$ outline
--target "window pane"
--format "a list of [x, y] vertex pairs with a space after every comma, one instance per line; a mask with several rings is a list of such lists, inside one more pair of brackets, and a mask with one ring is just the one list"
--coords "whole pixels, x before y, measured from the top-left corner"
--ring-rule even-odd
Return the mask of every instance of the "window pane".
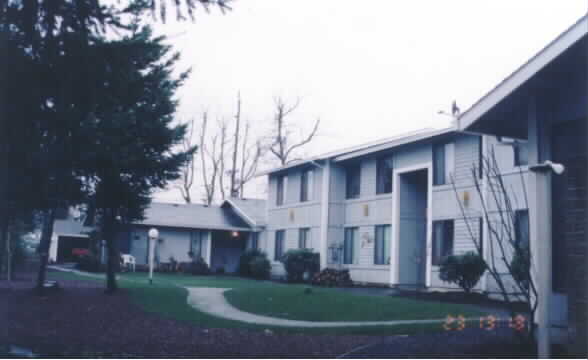
[[528, 147], [526, 142], [516, 142], [516, 143], [513, 147], [515, 159], [515, 166], [519, 166], [528, 165]]
[[301, 228], [303, 229], [299, 229], [299, 248], [303, 249], [304, 248], [308, 248], [308, 247], [310, 240], [310, 229], [308, 228]]
[[389, 254], [390, 230], [390, 225], [377, 225], [375, 231], [375, 249], [374, 264], [389, 264], [390, 252]]
[[202, 257], [202, 242], [203, 232], [199, 231], [193, 231], [190, 233], [191, 241], [191, 250], [195, 258]]
[[442, 221], [433, 221], [433, 265], [439, 265], [443, 259], [445, 257], [453, 254], [454, 230], [454, 224], [453, 220], [446, 220]]
[[276, 201], [276, 205], [282, 205], [284, 202], [284, 177], [282, 176], [278, 176], [277, 179], [277, 184]]
[[440, 185], [445, 184], [445, 143], [439, 144], [433, 144], [433, 177], [434, 185]]
[[354, 164], [346, 167], [346, 198], [351, 199], [358, 198], [360, 194], [361, 171], [360, 164]]
[[442, 257], [445, 257], [453, 254], [453, 246], [454, 228], [454, 224], [452, 220], [447, 220], [445, 221], [444, 222], [444, 235], [442, 253]]
[[356, 251], [355, 244], [356, 240], [357, 228], [345, 228], [344, 245], [343, 264], [353, 264], [355, 259]]
[[529, 216], [527, 210], [519, 210], [515, 212], [515, 235], [517, 243], [521, 246], [529, 247]]
[[301, 174], [300, 185], [300, 201], [303, 202], [308, 200], [308, 173], [305, 169]]
[[389, 193], [392, 192], [393, 161], [391, 155], [386, 157], [382, 157], [377, 160], [377, 184], [376, 193], [379, 194]]

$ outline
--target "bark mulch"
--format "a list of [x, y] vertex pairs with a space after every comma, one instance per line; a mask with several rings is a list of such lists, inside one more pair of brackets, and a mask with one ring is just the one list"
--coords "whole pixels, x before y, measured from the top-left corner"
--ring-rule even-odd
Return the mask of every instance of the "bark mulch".
[[[510, 338], [497, 337], [487, 332], [471, 335], [466, 330], [463, 334], [420, 335], [405, 337], [379, 336], [266, 334], [262, 331], [239, 329], [207, 329], [145, 312], [132, 303], [124, 289], [113, 295], [106, 295], [100, 283], [86, 281], [59, 281], [63, 289], [42, 297], [35, 295], [32, 290], [32, 274], [30, 278], [22, 277], [11, 284], [0, 280], [0, 358], [3, 346], [14, 345], [27, 348], [44, 357], [336, 357], [368, 344], [389, 344], [373, 348], [380, 357], [394, 356], [398, 357], [409, 356], [416, 348], [420, 351], [434, 345], [434, 354], [440, 356], [443, 352], [454, 355], [460, 353], [477, 354], [484, 357], [484, 352], [478, 354], [472, 345], [479, 346], [481, 352], [485, 344], [494, 344], [499, 341], [508, 343]], [[475, 340], [468, 343], [467, 336]], [[359, 357], [363, 353], [354, 353]], [[490, 356], [497, 356], [495, 352]]]

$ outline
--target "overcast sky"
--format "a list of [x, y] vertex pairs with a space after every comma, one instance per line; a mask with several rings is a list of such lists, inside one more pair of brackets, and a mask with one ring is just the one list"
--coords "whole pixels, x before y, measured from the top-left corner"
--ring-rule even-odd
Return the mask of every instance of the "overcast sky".
[[[192, 75], [179, 93], [180, 106], [177, 120], [186, 121], [207, 109], [212, 115], [229, 117], [234, 111], [236, 94], [240, 90], [243, 100], [243, 116], [255, 122], [256, 132], [266, 132], [271, 120], [274, 96], [281, 96], [288, 101], [302, 98], [302, 104], [292, 118], [304, 129], [310, 129], [318, 116], [321, 120], [320, 136], [303, 151], [307, 156], [427, 127], [446, 127], [450, 118], [437, 114], [438, 110], [448, 110], [454, 98], [462, 112], [587, 12], [587, 0], [409, 0], [351, 1], [339, 0], [237, 0], [232, 3], [233, 10], [224, 15], [214, 9], [209, 15], [199, 11], [195, 22], [179, 23], [171, 19], [155, 26], [156, 33], [168, 35], [169, 41], [181, 54], [180, 69], [192, 67]], [[155, 194], [155, 201], [182, 202], [178, 190], [173, 189]], [[246, 196], [263, 196], [264, 183], [260, 182], [247, 190]], [[201, 190], [198, 183], [193, 191], [196, 199]]]

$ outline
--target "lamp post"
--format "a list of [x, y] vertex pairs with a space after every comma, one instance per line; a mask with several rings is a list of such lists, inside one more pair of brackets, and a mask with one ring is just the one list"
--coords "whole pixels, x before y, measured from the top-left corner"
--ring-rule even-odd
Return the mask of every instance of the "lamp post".
[[159, 236], [159, 231], [155, 228], [151, 228], [148, 233], [149, 241], [149, 283], [151, 284], [154, 282], [152, 281], [153, 275], [153, 271], [154, 253], [155, 243]]

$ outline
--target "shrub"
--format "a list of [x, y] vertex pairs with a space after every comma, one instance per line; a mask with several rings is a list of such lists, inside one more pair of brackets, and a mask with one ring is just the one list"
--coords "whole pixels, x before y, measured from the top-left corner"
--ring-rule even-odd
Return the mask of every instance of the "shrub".
[[250, 277], [252, 276], [251, 267], [251, 263], [254, 258], [258, 257], [262, 257], [267, 259], [267, 255], [262, 251], [258, 249], [248, 249], [240, 256], [239, 261], [237, 272], [242, 276]]
[[102, 272], [102, 267], [99, 258], [91, 253], [87, 253], [89, 254], [81, 255], [78, 259], [76, 266], [76, 268], [82, 271], [91, 272]]
[[188, 263], [187, 268], [187, 272], [193, 275], [209, 275], [210, 273], [210, 269], [208, 265], [203, 259], [202, 257], [196, 257], [192, 262]]
[[349, 271], [348, 269], [337, 270], [336, 269], [327, 268], [314, 275], [311, 281], [312, 285], [316, 285], [330, 287], [342, 287], [351, 286], [352, 282]]
[[466, 292], [469, 293], [474, 286], [476, 285], [486, 269], [486, 264], [480, 255], [473, 252], [468, 252], [462, 255], [454, 255], [446, 257], [442, 262], [440, 268], [440, 277], [443, 281], [456, 284]]
[[270, 262], [265, 254], [253, 257], [249, 264], [249, 268], [250, 276], [257, 279], [268, 279], [270, 275], [271, 270], [271, 266]]
[[280, 260], [284, 265], [287, 275], [287, 280], [290, 282], [302, 282], [310, 280], [320, 268], [320, 263], [319, 254], [307, 249], [292, 249], [294, 250], [289, 250], [284, 254]]
[[522, 287], [527, 291], [529, 287], [530, 277], [530, 252], [528, 247], [522, 247], [515, 250], [515, 253], [512, 259], [510, 264], [514, 280], [521, 284]]

